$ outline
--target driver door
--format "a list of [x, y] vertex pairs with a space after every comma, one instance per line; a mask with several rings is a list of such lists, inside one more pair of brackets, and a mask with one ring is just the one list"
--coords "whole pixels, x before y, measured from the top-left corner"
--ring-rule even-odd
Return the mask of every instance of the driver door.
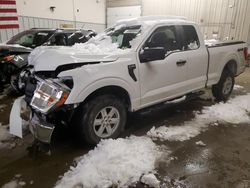
[[141, 95], [141, 103], [142, 107], [144, 107], [161, 102], [165, 100], [179, 96], [186, 92], [187, 88], [187, 84], [185, 83], [187, 78], [187, 65], [185, 54], [182, 50], [182, 45], [180, 42], [180, 37], [178, 33], [178, 28], [174, 26], [161, 26], [155, 30], [147, 40], [140, 50], [139, 55], [143, 52], [145, 48], [151, 48], [164, 47], [166, 53], [164, 59], [160, 60], [156, 60], [145, 62], [140, 62], [139, 65], [140, 85]]

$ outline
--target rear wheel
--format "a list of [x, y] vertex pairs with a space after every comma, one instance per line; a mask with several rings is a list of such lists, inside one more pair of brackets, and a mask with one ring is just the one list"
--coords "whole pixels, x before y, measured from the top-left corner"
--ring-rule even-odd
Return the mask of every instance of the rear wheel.
[[100, 96], [93, 99], [82, 106], [80, 106], [76, 115], [76, 123], [80, 131], [81, 136], [89, 143], [93, 144], [97, 144], [101, 139], [113, 138], [117, 138], [124, 128], [126, 121], [126, 109], [124, 103], [118, 98], [114, 96], [110, 95], [103, 95], [105, 96]]
[[230, 96], [233, 89], [234, 84], [235, 80], [234, 79], [234, 75], [231, 71], [227, 70], [224, 70], [221, 76], [220, 80], [217, 84], [212, 86], [212, 90], [213, 96], [217, 99], [215, 100], [222, 101], [226, 101], [229, 97]]

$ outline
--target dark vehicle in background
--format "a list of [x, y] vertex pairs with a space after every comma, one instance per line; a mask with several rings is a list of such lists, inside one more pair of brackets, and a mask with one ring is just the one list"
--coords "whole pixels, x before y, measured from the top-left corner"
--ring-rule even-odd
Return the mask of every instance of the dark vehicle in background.
[[96, 35], [95, 31], [90, 30], [68, 29], [48, 29], [34, 28], [19, 33], [11, 38], [11, 39], [4, 44], [0, 44], [0, 93], [3, 89], [5, 85], [10, 83], [14, 90], [21, 92], [23, 91], [25, 84], [23, 81], [27, 75], [27, 71], [25, 69], [28, 64], [28, 56], [33, 49], [39, 46], [71, 46], [77, 43], [83, 43], [87, 41], [92, 37]]

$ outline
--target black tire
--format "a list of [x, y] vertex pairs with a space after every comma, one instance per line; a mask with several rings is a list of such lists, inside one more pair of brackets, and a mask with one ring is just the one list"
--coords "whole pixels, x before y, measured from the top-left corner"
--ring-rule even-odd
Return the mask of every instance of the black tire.
[[[123, 102], [118, 98], [114, 96], [110, 95], [102, 95], [104, 96], [99, 96], [80, 106], [79, 107], [74, 117], [74, 124], [78, 127], [76, 127], [80, 134], [81, 138], [82, 138], [87, 142], [91, 144], [97, 144], [101, 139], [114, 138], [112, 139], [117, 138], [124, 129], [126, 122], [127, 115], [126, 108]], [[101, 109], [102, 111], [105, 107], [105, 112], [109, 107], [113, 107], [112, 108], [117, 110], [116, 113], [119, 113], [119, 123], [117, 123], [111, 135], [105, 137], [101, 137], [96, 134], [98, 134], [96, 128], [94, 128], [94, 121], [99, 117], [97, 117], [101, 112], [101, 116], [102, 116]], [[107, 131], [108, 132], [107, 128], [104, 129]], [[99, 126], [101, 127], [103, 124]]]
[[10, 83], [12, 87], [16, 92], [17, 93], [21, 95], [23, 95], [25, 93], [25, 89], [28, 78], [30, 75], [30, 73], [28, 69], [24, 69], [20, 71], [15, 74], [14, 73], [11, 77]]
[[212, 86], [212, 91], [213, 95], [216, 99], [218, 101], [226, 101], [228, 99], [232, 92], [234, 85], [235, 81], [234, 79], [234, 75], [231, 71], [227, 70], [224, 70], [222, 73], [221, 77], [218, 83], [217, 84]]
[[20, 93], [21, 92], [18, 86], [18, 79], [19, 75], [12, 75], [10, 80], [10, 84], [12, 88], [16, 93]]

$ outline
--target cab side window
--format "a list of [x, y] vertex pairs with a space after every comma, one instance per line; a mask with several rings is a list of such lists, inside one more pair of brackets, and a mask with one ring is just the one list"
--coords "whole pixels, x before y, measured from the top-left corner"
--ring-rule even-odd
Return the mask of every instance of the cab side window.
[[154, 31], [145, 44], [144, 47], [145, 48], [163, 47], [167, 53], [178, 50], [181, 50], [179, 45], [178, 40], [176, 29], [174, 26], [165, 26], [159, 28]]
[[68, 39], [68, 45], [71, 46], [75, 44], [76, 43], [83, 43], [87, 41], [87, 38], [80, 32], [77, 32], [69, 34]]
[[67, 44], [67, 38], [65, 34], [63, 33], [56, 33], [50, 40], [50, 45], [55, 46], [66, 46]]
[[183, 44], [183, 50], [194, 50], [199, 48], [200, 44], [198, 36], [196, 31], [194, 27], [190, 25], [184, 25], [182, 26], [183, 28], [183, 33], [184, 37]]

